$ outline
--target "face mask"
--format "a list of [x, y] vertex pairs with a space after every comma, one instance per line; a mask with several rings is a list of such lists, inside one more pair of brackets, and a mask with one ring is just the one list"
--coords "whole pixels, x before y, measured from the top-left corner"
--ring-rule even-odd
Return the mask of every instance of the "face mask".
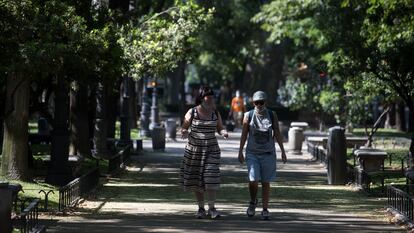
[[255, 106], [255, 112], [259, 114], [262, 114], [263, 113], [265, 109], [264, 105], [259, 105], [261, 106]]

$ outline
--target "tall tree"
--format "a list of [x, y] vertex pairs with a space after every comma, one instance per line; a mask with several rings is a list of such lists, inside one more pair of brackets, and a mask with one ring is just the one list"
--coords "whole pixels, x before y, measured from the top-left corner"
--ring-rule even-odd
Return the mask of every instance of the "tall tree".
[[[305, 43], [316, 45], [318, 49], [316, 53], [307, 54], [312, 57], [327, 63], [328, 71], [344, 79], [347, 84], [355, 89], [368, 90], [367, 95], [374, 91], [382, 94], [387, 97], [397, 95], [405, 101], [413, 117], [414, 103], [413, 99], [414, 87], [413, 67], [412, 62], [414, 41], [412, 40], [414, 33], [414, 24], [412, 20], [414, 13], [412, 0], [402, 1], [388, 1], [384, 0], [374, 1], [367, 1], [345, 0], [340, 1], [328, 0], [323, 1], [313, 0], [299, 0], [285, 1], [275, 0], [263, 7], [262, 12], [257, 16], [264, 29], [271, 32], [271, 39], [277, 43], [285, 38], [289, 38], [296, 43], [291, 46], [298, 55], [302, 52], [298, 49]], [[410, 149], [412, 155], [414, 152], [414, 140], [412, 140]]]

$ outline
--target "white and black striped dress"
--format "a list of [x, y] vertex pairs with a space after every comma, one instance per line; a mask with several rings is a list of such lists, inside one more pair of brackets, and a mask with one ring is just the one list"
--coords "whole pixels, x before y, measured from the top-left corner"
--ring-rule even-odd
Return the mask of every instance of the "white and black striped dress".
[[215, 135], [218, 118], [215, 112], [213, 113], [210, 120], [202, 119], [199, 118], [196, 107], [194, 110], [194, 115], [190, 127], [190, 131], [187, 144], [185, 148], [184, 157], [181, 165], [180, 174], [180, 182], [185, 191], [194, 191], [203, 192], [207, 190], [218, 190], [220, 183], [220, 172], [219, 168], [220, 162], [220, 150], [217, 139]]

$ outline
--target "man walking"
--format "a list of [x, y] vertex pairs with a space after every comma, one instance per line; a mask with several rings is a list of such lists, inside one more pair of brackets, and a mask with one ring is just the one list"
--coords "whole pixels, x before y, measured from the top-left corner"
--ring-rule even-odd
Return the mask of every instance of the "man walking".
[[[258, 203], [257, 194], [259, 181], [261, 182], [262, 188], [262, 200], [263, 208], [261, 215], [263, 220], [268, 220], [270, 216], [268, 209], [269, 196], [270, 190], [270, 182], [274, 181], [276, 177], [276, 156], [275, 141], [277, 142], [281, 150], [281, 156], [283, 163], [287, 163], [287, 159], [283, 144], [282, 138], [278, 126], [278, 119], [276, 114], [272, 111], [266, 108], [266, 94], [262, 91], [258, 91], [254, 93], [253, 98], [254, 109], [244, 114], [243, 125], [238, 158], [241, 164], [246, 161], [248, 171], [250, 198], [250, 202], [247, 211], [247, 215], [252, 218], [255, 214], [255, 210]], [[243, 151], [246, 140], [248, 140], [246, 151], [246, 157], [244, 157]]]

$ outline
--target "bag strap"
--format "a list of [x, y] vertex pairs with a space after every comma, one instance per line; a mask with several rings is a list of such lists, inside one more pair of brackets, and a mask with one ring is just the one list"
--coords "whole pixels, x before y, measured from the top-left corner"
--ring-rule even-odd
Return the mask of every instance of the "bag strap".
[[[197, 107], [193, 107], [191, 111], [190, 126], [191, 124], [195, 114], [195, 108]], [[216, 114], [217, 120], [219, 115], [217, 108], [214, 112]]]
[[254, 110], [255, 109], [253, 109], [249, 111], [248, 117], [249, 125], [250, 123], [250, 122], [253, 116]]
[[191, 112], [190, 125], [192, 124], [192, 121], [194, 117], [195, 111], [195, 107], [193, 107]]
[[272, 110], [268, 109], [268, 111], [272, 124], [272, 128], [274, 132], [275, 135], [275, 130], [274, 119], [274, 115]]

